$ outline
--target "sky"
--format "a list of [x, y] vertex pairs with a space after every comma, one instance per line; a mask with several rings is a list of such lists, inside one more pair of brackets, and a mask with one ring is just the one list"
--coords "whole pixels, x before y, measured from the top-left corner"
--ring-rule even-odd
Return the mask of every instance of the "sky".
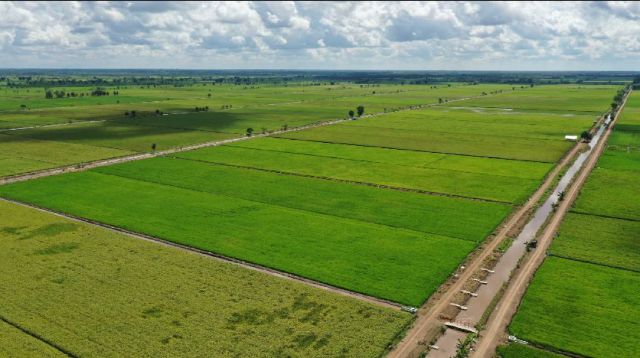
[[136, 2], [0, 2], [0, 68], [134, 68], [193, 69], [344, 69], [367, 70], [640, 70], [640, 3], [625, 2]]

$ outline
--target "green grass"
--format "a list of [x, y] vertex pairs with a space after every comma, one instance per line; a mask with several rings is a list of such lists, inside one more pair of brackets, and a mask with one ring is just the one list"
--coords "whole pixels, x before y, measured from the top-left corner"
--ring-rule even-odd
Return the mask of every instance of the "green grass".
[[536, 348], [528, 345], [524, 345], [515, 343], [510, 343], [504, 346], [499, 346], [497, 350], [497, 356], [500, 358], [560, 358], [564, 356], [557, 354], [547, 351]]
[[549, 252], [558, 255], [615, 267], [619, 267], [640, 272], [640, 222], [599, 217], [574, 213], [570, 213], [565, 217], [559, 236], [553, 242]]
[[560, 113], [580, 113], [603, 114], [609, 107], [615, 92], [622, 87], [609, 85], [599, 86], [590, 85], [586, 86], [576, 85], [546, 85], [544, 86], [536, 86], [525, 90], [506, 93], [498, 96], [488, 96], [484, 98], [469, 101], [464, 103], [465, 106], [514, 109], [543, 112]]
[[449, 170], [482, 174], [488, 174], [519, 178], [539, 180], [545, 176], [552, 166], [546, 163], [539, 163], [453, 155], [405, 150], [398, 150], [381, 148], [316, 142], [310, 141], [294, 141], [275, 138], [262, 138], [264, 139], [236, 143], [232, 146], [289, 153], [305, 154], [322, 157], [338, 158], [369, 162], [382, 163], [406, 166]]
[[510, 327], [510, 331], [519, 338], [586, 356], [601, 357], [632, 357], [640, 355], [640, 311], [638, 307], [640, 303], [640, 274], [633, 272], [616, 269], [549, 256], [536, 275]]
[[522, 160], [546, 162], [552, 163], [556, 161], [570, 148], [571, 144], [562, 140], [552, 141], [543, 141], [533, 138], [521, 138], [477, 135], [472, 133], [457, 133], [437, 132], [426, 129], [404, 129], [365, 127], [353, 125], [349, 123], [317, 128], [308, 130], [283, 134], [282, 137], [315, 141], [412, 150], [440, 153]]
[[[334, 157], [322, 157], [313, 155], [247, 148], [235, 145], [227, 145], [176, 154], [176, 157], [222, 164], [250, 167], [305, 175], [363, 182], [467, 197], [514, 203], [522, 202], [539, 185], [539, 180], [527, 179], [462, 171], [415, 167]], [[297, 141], [289, 141], [288, 145], [295, 147]]]
[[[105, 230], [0, 201], [0, 316], [54, 343], [77, 356], [230, 356], [247, 355], [261, 357], [284, 356], [334, 356], [377, 357], [411, 318], [408, 314], [379, 307], [325, 291], [160, 245], [131, 238]], [[39, 356], [59, 356], [51, 348], [0, 321], [0, 355], [12, 357]], [[52, 249], [63, 245], [69, 249], [63, 250]]]
[[588, 180], [582, 189], [583, 193], [589, 193], [580, 196], [577, 200], [573, 210], [582, 213], [593, 214], [635, 220], [640, 220], [640, 200], [638, 200], [640, 191], [640, 171], [618, 170], [607, 169], [599, 167], [593, 170]]
[[332, 182], [319, 179], [276, 174], [199, 162], [161, 157], [147, 160], [128, 163], [95, 169], [98, 172], [201, 191], [273, 205], [374, 223], [470, 240], [476, 242], [482, 241], [510, 211], [511, 207], [506, 205], [439, 196], [384, 190], [360, 185]]
[[394, 228], [330, 215], [326, 215], [199, 191], [157, 184], [93, 172], [81, 172], [0, 187], [3, 196], [32, 203], [187, 245], [290, 272], [333, 285], [414, 306], [421, 304], [448, 276], [469, 252], [477, 245], [473, 242], [444, 236]]

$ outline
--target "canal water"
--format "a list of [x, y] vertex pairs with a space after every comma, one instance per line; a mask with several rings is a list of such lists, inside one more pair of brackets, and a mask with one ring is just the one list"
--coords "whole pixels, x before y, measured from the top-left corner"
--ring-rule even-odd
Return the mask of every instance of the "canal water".
[[[509, 248], [501, 257], [486, 279], [486, 284], [481, 285], [477, 291], [477, 297], [470, 297], [466, 305], [467, 310], [461, 310], [456, 318], [455, 322], [471, 327], [477, 324], [495, 296], [509, 279], [511, 273], [516, 267], [521, 257], [525, 254], [527, 243], [535, 238], [538, 232], [552, 213], [555, 205], [558, 201], [590, 155], [607, 127], [602, 124], [590, 142], [587, 150], [579, 155], [572, 165], [562, 177], [554, 191], [544, 203], [536, 211], [533, 217], [525, 226], [522, 231]], [[466, 334], [454, 329], [448, 328], [435, 345], [440, 349], [430, 351], [427, 357], [442, 358], [447, 358], [456, 354], [458, 340], [465, 338]]]

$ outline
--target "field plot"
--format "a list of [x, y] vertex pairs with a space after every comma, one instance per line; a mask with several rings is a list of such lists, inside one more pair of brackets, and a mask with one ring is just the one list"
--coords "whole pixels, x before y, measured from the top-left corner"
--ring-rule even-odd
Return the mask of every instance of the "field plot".
[[551, 254], [587, 261], [603, 265], [622, 268], [640, 272], [640, 221], [624, 220], [574, 213], [568, 213], [559, 236], [554, 241], [550, 249]]
[[91, 161], [101, 159], [107, 157], [115, 157], [134, 153], [132, 151], [120, 149], [101, 147], [72, 143], [65, 143], [52, 141], [18, 138], [0, 133], [0, 176], [4, 176], [14, 174], [81, 162]]
[[[564, 140], [564, 134], [578, 134], [591, 126], [596, 117], [592, 115], [582, 115], [568, 116], [556, 114], [544, 114], [444, 107], [396, 113], [372, 119], [351, 121], [337, 126], [326, 127], [281, 135], [286, 138], [367, 146], [379, 146], [410, 150], [532, 161], [555, 163], [572, 145]], [[494, 96], [498, 99], [504, 95]]]
[[640, 312], [637, 308], [640, 303], [640, 208], [637, 204], [640, 200], [640, 163], [637, 159], [638, 153], [624, 148], [635, 148], [640, 142], [628, 134], [633, 122], [640, 117], [640, 113], [634, 109], [639, 97], [633, 93], [628, 102], [630, 110], [625, 109], [596, 168], [591, 174], [572, 210], [566, 217], [550, 249], [550, 254], [536, 275], [509, 330], [522, 339], [529, 340], [556, 349], [587, 356], [607, 357], [638, 356], [640, 352]]
[[475, 246], [475, 242], [391, 227], [241, 199], [232, 199], [227, 196], [92, 172], [82, 172], [0, 187], [0, 192], [9, 197], [81, 216], [199, 248], [294, 273], [337, 286], [406, 304], [420, 305]]
[[[188, 160], [165, 158], [156, 158], [147, 160], [96, 169], [97, 172], [177, 187], [207, 192], [289, 208], [412, 230], [458, 238], [475, 242], [479, 242], [492, 232], [499, 221], [511, 210], [510, 206], [501, 204], [446, 197], [385, 190], [359, 185], [353, 185], [297, 176], [277, 175], [261, 171], [250, 170]], [[464, 221], [467, 225], [456, 225]]]
[[640, 303], [640, 273], [617, 269], [555, 257], [548, 257], [536, 275], [515, 318], [510, 327], [511, 332], [520, 338], [582, 355], [602, 357], [632, 357], [640, 355], [640, 331], [639, 326], [640, 312], [637, 308]]
[[[229, 356], [246, 355], [262, 357], [281, 356], [334, 356], [377, 357], [410, 318], [409, 314], [382, 308], [300, 284], [155, 244], [133, 239], [105, 230], [0, 201], [0, 316], [77, 356], [177, 356]], [[63, 356], [44, 343], [0, 320], [0, 354], [11, 356]]]
[[[457, 170], [423, 167], [405, 166], [401, 165], [310, 154], [290, 153], [286, 151], [275, 151], [261, 148], [260, 143], [267, 142], [267, 149], [273, 141], [263, 141], [259, 139], [250, 144], [251, 148], [246, 148], [241, 145], [231, 145], [177, 154], [177, 157], [214, 163], [315, 176], [385, 185], [472, 198], [476, 198], [509, 203], [521, 202], [537, 185], [543, 174], [536, 179], [473, 172], [473, 168], [465, 172], [465, 165], [459, 165]], [[281, 140], [285, 147], [298, 148], [293, 150], [304, 150], [305, 142]], [[375, 148], [374, 152], [382, 152], [381, 156], [389, 156], [389, 149]], [[490, 165], [484, 157], [477, 166]], [[347, 152], [354, 147], [342, 146], [341, 149]], [[449, 167], [458, 166], [454, 160]], [[335, 145], [327, 143], [322, 146], [330, 147]], [[487, 186], [486, 182], [492, 182], [496, 185]], [[534, 162], [534, 171], [540, 167]], [[433, 160], [428, 154], [426, 160]], [[335, 152], [335, 148], [326, 150]], [[414, 152], [417, 157], [421, 153]], [[361, 149], [356, 147], [355, 152]]]
[[608, 109], [615, 91], [621, 86], [601, 85], [590, 85], [586, 86], [580, 85], [546, 85], [529, 88], [525, 91], [514, 91], [500, 96], [484, 98], [470, 101], [464, 103], [465, 106], [473, 107], [494, 108], [513, 109], [538, 112], [575, 113], [584, 113], [598, 116], [603, 113]]

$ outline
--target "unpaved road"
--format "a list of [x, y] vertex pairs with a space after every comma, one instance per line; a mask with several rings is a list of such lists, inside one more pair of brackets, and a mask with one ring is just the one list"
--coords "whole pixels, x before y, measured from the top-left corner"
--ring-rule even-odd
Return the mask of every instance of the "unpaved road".
[[605, 147], [613, 126], [616, 122], [626, 103], [627, 96], [611, 124], [607, 129], [580, 173], [569, 190], [565, 193], [565, 197], [559, 206], [538, 240], [538, 246], [517, 273], [508, 286], [502, 298], [497, 305], [488, 322], [486, 328], [481, 334], [481, 339], [477, 345], [472, 357], [492, 357], [522, 299], [533, 276], [544, 260], [548, 249], [565, 215], [573, 204], [586, 180], [596, 164]]
[[455, 296], [472, 277], [480, 270], [484, 260], [492, 254], [496, 248], [507, 235], [522, 219], [526, 218], [527, 214], [538, 202], [544, 195], [546, 191], [553, 183], [556, 176], [578, 152], [580, 147], [577, 143], [549, 174], [543, 183], [524, 205], [517, 210], [502, 226], [493, 239], [489, 241], [473, 259], [465, 264], [465, 269], [460, 273], [458, 278], [437, 297], [435, 303], [427, 301], [419, 311], [418, 316], [412, 327], [408, 330], [404, 339], [387, 356], [393, 358], [416, 357], [426, 348], [420, 344], [431, 331], [442, 324], [439, 318], [440, 313], [447, 309]]

